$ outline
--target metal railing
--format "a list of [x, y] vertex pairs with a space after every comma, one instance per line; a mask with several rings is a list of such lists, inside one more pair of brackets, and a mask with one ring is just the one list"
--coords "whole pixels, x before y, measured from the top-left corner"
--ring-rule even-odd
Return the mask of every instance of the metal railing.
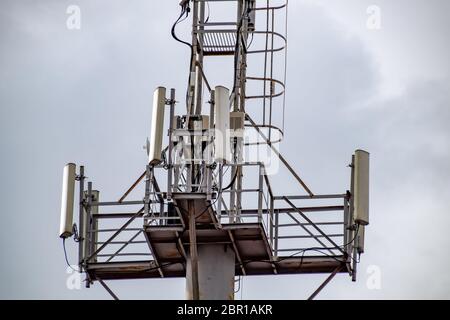
[[[266, 234], [274, 260], [278, 257], [310, 254], [352, 257], [354, 247], [352, 239], [355, 235], [352, 229], [352, 217], [348, 194], [312, 195], [299, 195], [279, 196], [274, 194], [264, 164], [260, 162], [224, 163], [214, 170], [211, 167], [211, 179], [208, 190], [199, 188], [198, 192], [211, 192], [211, 206], [216, 216], [219, 228], [225, 224], [260, 224]], [[152, 173], [147, 172], [146, 184], [150, 189], [151, 197], [146, 197], [142, 200], [109, 202], [92, 201], [91, 187], [86, 191], [83, 205], [87, 230], [82, 245], [84, 249], [82, 259], [84, 265], [94, 262], [106, 262], [117, 261], [121, 258], [152, 259], [152, 253], [143, 234], [145, 226], [157, 225], [162, 226], [185, 226], [179, 211], [175, 210], [169, 215], [169, 203], [166, 192], [161, 191]], [[252, 181], [253, 185], [235, 189], [225, 189], [223, 173], [238, 166], [245, 170], [253, 169], [255, 177]], [[232, 193], [240, 193], [246, 207], [239, 205], [233, 209], [229, 205]], [[98, 212], [106, 207], [113, 208], [120, 208], [120, 212]], [[131, 206], [141, 206], [139, 210], [126, 212], [122, 208]], [[164, 169], [162, 165], [152, 169]]]

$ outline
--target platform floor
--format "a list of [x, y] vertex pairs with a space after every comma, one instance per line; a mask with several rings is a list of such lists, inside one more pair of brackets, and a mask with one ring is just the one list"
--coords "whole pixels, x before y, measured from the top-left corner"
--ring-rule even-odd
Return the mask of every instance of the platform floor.
[[[185, 277], [185, 261], [162, 263], [158, 269], [154, 260], [147, 261], [121, 262], [93, 263], [89, 264], [88, 272], [92, 280], [99, 278], [103, 280], [122, 279], [159, 278], [164, 277]], [[302, 257], [292, 257], [279, 261], [273, 262], [276, 267], [278, 275], [289, 274], [331, 273], [343, 263], [336, 261], [343, 257]], [[246, 264], [246, 275], [271, 275], [275, 274], [271, 265], [267, 263], [255, 261]], [[242, 275], [242, 269], [237, 265], [235, 271], [236, 275]], [[344, 267], [340, 273], [346, 273], [348, 272]], [[163, 275], [159, 272], [160, 268]]]
[[[210, 229], [197, 229], [197, 236], [198, 245], [211, 244], [222, 244], [231, 246], [236, 254], [236, 262], [235, 275], [260, 275], [322, 273], [332, 273], [339, 265], [345, 265], [343, 256], [303, 256], [280, 256], [275, 260], [271, 260], [271, 251], [262, 224], [228, 224], [222, 226], [222, 230]], [[98, 277], [105, 280], [112, 279], [128, 279], [174, 277], [186, 277], [186, 252], [189, 244], [188, 233], [183, 227], [151, 226], [145, 228], [145, 233], [154, 256], [154, 260], [127, 262], [89, 263], [88, 272], [93, 281]], [[342, 273], [348, 272], [346, 268], [342, 268]]]

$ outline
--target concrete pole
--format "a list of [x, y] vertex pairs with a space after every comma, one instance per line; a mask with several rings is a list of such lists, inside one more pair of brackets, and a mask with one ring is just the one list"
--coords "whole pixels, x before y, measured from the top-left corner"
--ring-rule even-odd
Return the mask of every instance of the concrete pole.
[[189, 221], [189, 238], [190, 242], [189, 261], [190, 268], [187, 272], [187, 276], [190, 280], [190, 296], [192, 300], [200, 300], [199, 289], [199, 282], [198, 259], [197, 249], [196, 232], [196, 225], [194, 205], [192, 201], [188, 201]]
[[224, 244], [198, 244], [197, 239], [197, 231], [195, 218], [199, 213], [195, 209], [193, 200], [188, 200], [189, 224], [189, 233], [190, 249], [187, 255], [186, 278], [186, 299], [191, 300], [234, 300], [235, 255], [230, 245]]
[[[221, 244], [204, 244], [198, 246], [198, 255], [197, 257], [199, 300], [234, 300], [235, 257], [234, 253], [230, 246]], [[186, 280], [186, 300], [195, 300], [194, 294], [195, 290], [193, 273], [194, 260], [188, 253]]]

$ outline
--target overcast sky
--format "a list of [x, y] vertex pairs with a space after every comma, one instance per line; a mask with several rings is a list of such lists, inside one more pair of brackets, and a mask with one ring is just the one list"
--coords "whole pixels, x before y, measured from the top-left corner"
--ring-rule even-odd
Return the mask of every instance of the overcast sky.
[[[366, 252], [362, 257], [356, 284], [345, 274], [336, 277], [318, 298], [341, 299], [450, 298], [450, 233], [450, 71], [449, 58], [450, 3], [445, 0], [291, 0], [289, 4], [289, 41], [285, 136], [281, 151], [316, 193], [339, 193], [348, 189], [349, 173], [347, 166], [354, 149], [363, 148], [371, 152], [371, 222], [366, 231]], [[188, 50], [170, 37], [170, 28], [179, 13], [178, 1], [126, 0], [95, 0], [61, 1], [3, 0], [0, 5], [0, 71], [1, 221], [0, 298], [13, 299], [110, 299], [104, 289], [97, 284], [90, 289], [70, 290], [66, 287], [66, 266], [58, 233], [62, 168], [67, 161], [86, 165], [87, 174], [101, 191], [103, 199], [116, 199], [145, 167], [146, 156], [142, 148], [149, 131], [153, 88], [161, 85], [185, 91]], [[242, 295], [245, 299], [274, 298], [305, 299], [327, 275], [269, 277], [245, 277]], [[184, 299], [184, 279], [111, 282], [111, 287], [121, 298]], [[69, 30], [66, 26], [68, 5], [78, 5], [81, 10], [81, 30]], [[381, 30], [367, 29], [367, 7], [377, 5], [381, 10]], [[366, 285], [372, 265], [381, 270], [381, 290], [372, 290]], [[210, 72], [213, 84], [217, 85], [228, 71], [217, 65]], [[298, 187], [281, 176], [273, 182], [278, 190]], [[76, 246], [68, 243], [69, 259], [75, 263]]]

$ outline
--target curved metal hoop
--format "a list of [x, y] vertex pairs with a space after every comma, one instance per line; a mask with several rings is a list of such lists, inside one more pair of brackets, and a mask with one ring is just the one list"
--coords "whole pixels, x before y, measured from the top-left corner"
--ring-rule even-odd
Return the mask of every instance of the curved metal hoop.
[[[257, 39], [260, 39], [262, 35], [266, 40], [266, 44], [265, 48], [260, 45], [256, 46], [253, 50], [247, 50], [246, 54], [263, 54], [271, 56], [271, 63], [273, 66], [273, 57], [278, 51], [281, 54], [287, 50], [287, 39], [286, 35], [275, 31], [273, 23], [275, 17], [275, 13], [285, 10], [287, 15], [288, 0], [281, 1], [276, 1], [281, 4], [276, 4], [272, 1], [267, 1], [267, 6], [261, 6], [253, 9], [257, 12], [267, 12], [267, 30], [256, 30], [252, 32], [256, 39], [256, 44], [259, 43]], [[263, 100], [265, 105], [266, 98], [270, 100], [270, 108], [272, 108], [272, 98], [283, 97], [285, 93], [285, 79], [282, 81], [274, 78], [272, 71], [267, 76], [265, 71], [263, 77], [247, 76], [246, 80], [260, 81], [264, 86], [263, 94], [245, 96], [245, 99], [259, 99]], [[254, 127], [255, 124], [251, 125], [254, 129], [263, 128], [267, 129], [269, 140], [265, 141], [249, 142], [243, 144], [247, 146], [270, 145], [280, 143], [284, 137], [284, 131], [271, 123], [269, 119], [269, 123], [259, 124]], [[269, 30], [269, 14], [272, 18], [272, 26]], [[271, 39], [271, 45], [268, 47], [267, 39]], [[267, 82], [269, 82], [269, 90], [266, 90], [267, 86]], [[276, 130], [280, 134], [271, 134]], [[246, 127], [250, 127], [249, 125], [245, 125]]]
[[[265, 125], [263, 124], [259, 125], [255, 125], [255, 127], [260, 128], [268, 128], [270, 132], [272, 130], [277, 130], [281, 134], [279, 139], [275, 140], [270, 140], [270, 144], [275, 144], [279, 143], [283, 140], [284, 136], [284, 132], [278, 127], [274, 125], [265, 124], [267, 125]], [[243, 144], [247, 146], [254, 145], [265, 145], [268, 143], [265, 141], [261, 142], [251, 142], [245, 143]], [[253, 125], [246, 124], [245, 127], [255, 128], [254, 127]]]
[[286, 0], [284, 3], [279, 5], [280, 6], [264, 7], [257, 7], [252, 10], [256, 10], [254, 11], [262, 10], [275, 10], [282, 9], [286, 7], [288, 3], [288, 0]]
[[283, 41], [283, 45], [279, 47], [271, 49], [250, 50], [247, 50], [247, 54], [254, 54], [263, 53], [278, 52], [284, 50], [286, 47], [287, 41], [286, 37], [281, 34], [277, 32], [271, 31], [254, 31], [251, 33], [256, 34], [271, 35], [275, 37], [277, 37]]
[[284, 94], [285, 90], [285, 86], [283, 82], [279, 80], [271, 78], [257, 77], [248, 77], [245, 79], [249, 80], [262, 81], [267, 81], [274, 82], [278, 84], [282, 87], [282, 90], [280, 92], [267, 95], [259, 95], [247, 96], [244, 98], [249, 99], [258, 99], [271, 98], [275, 98], [280, 96]]

